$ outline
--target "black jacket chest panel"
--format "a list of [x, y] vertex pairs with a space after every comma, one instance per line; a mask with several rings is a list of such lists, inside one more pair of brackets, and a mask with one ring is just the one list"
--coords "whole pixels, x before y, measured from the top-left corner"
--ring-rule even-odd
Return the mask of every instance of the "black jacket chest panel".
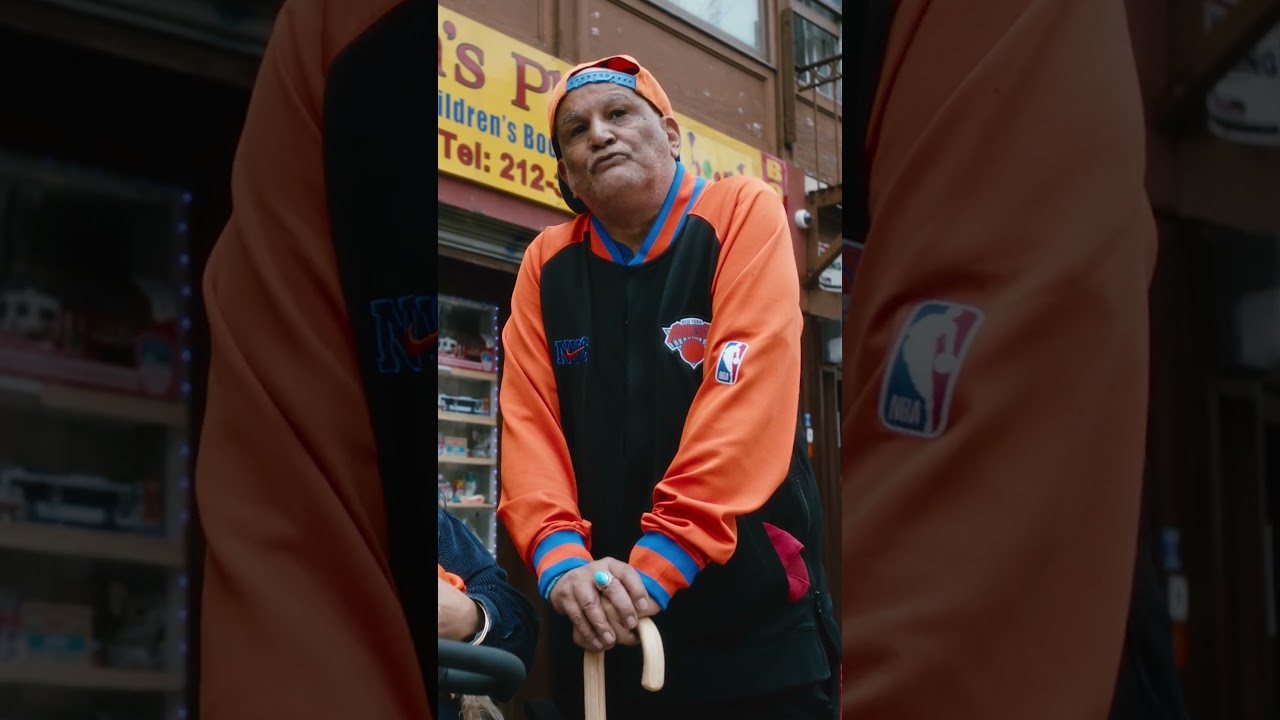
[[679, 240], [660, 257], [639, 266], [622, 266], [591, 253], [588, 242], [571, 244], [544, 265], [541, 282], [543, 320], [558, 387], [562, 426], [573, 457], [583, 518], [594, 522], [593, 543], [597, 555], [609, 554], [624, 557], [640, 535], [638, 516], [652, 505], [652, 491], [677, 453], [685, 417], [704, 377], [711, 312], [711, 289], [720, 247], [713, 229], [699, 217], [690, 216]]

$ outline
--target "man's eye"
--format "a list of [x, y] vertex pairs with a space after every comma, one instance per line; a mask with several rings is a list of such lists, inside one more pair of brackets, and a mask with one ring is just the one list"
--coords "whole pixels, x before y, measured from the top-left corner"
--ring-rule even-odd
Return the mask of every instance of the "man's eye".
[[576, 125], [571, 130], [571, 135], [575, 136], [580, 134], [585, 131], [585, 125]]
[[611, 117], [616, 118], [626, 114], [626, 111], [622, 109], [614, 109], [610, 114]]

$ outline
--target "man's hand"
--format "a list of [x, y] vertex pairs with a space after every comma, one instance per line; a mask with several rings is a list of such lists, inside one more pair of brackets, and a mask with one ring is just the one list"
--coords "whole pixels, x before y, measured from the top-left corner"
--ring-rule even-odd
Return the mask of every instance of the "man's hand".
[[[638, 645], [640, 641], [639, 635], [636, 629], [626, 627], [625, 624], [615, 621], [616, 613], [612, 603], [607, 600], [603, 602], [606, 614], [609, 618], [612, 626], [616, 629], [616, 645]], [[637, 611], [638, 618], [652, 617], [660, 611], [658, 603], [650, 596], [647, 600], [647, 609]], [[575, 625], [573, 632], [574, 642], [585, 649], [595, 649], [588, 647], [588, 642], [579, 632]]]
[[[555, 584], [548, 599], [556, 610], [570, 619], [574, 627], [574, 641], [586, 650], [601, 651], [610, 648], [621, 638], [625, 644], [635, 644], [639, 639], [634, 633], [639, 617], [657, 614], [657, 603], [650, 599], [638, 573], [626, 563], [612, 558], [604, 558], [566, 572]], [[601, 570], [609, 573], [615, 578], [604, 591], [597, 589], [593, 578], [595, 573]]]
[[477, 603], [444, 579], [438, 577], [438, 637], [460, 641], [466, 641], [475, 636], [483, 627], [484, 618]]

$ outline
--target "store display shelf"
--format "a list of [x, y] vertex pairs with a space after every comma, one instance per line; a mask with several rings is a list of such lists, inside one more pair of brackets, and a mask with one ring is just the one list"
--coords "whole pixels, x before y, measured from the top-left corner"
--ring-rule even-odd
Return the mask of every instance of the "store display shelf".
[[496, 505], [491, 503], [461, 503], [447, 502], [446, 507], [450, 509], [482, 509], [491, 510], [496, 509]]
[[491, 466], [496, 464], [496, 460], [492, 458], [487, 458], [463, 456], [440, 454], [438, 457], [438, 464], [445, 464], [474, 465], [484, 465]]
[[0, 373], [0, 394], [20, 395], [32, 398], [41, 406], [47, 409], [141, 423], [181, 427], [187, 423], [187, 411], [183, 403], [82, 388], [30, 379]]
[[180, 542], [163, 538], [138, 536], [115, 532], [105, 532], [21, 522], [0, 522], [0, 548], [48, 554], [75, 556], [178, 568], [185, 566], [183, 546]]
[[459, 370], [463, 370], [478, 374], [487, 379], [494, 377], [493, 365], [492, 361], [488, 362], [480, 360], [471, 360], [444, 354], [437, 354], [437, 366], [450, 368], [455, 371]]
[[0, 662], [0, 684], [37, 685], [65, 688], [166, 693], [182, 691], [183, 677], [177, 673], [75, 666], [70, 665]]
[[469, 424], [492, 426], [496, 426], [496, 418], [492, 416], [476, 415], [438, 410], [438, 420]]
[[497, 378], [497, 373], [456, 367], [440, 364], [438, 366], [439, 374], [463, 378], [492, 382], [496, 382]]

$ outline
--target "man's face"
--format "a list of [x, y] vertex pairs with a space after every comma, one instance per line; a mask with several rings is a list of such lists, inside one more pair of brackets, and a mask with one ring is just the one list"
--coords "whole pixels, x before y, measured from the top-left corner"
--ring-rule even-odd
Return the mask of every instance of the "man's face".
[[674, 158], [678, 156], [680, 135], [674, 118], [661, 118], [650, 104], [632, 90], [608, 83], [596, 83], [584, 86], [567, 94], [557, 109], [555, 133], [561, 148], [562, 159], [558, 163], [559, 173], [575, 194], [590, 206], [605, 202], [624, 193], [656, 189], [665, 194], [674, 168]]

